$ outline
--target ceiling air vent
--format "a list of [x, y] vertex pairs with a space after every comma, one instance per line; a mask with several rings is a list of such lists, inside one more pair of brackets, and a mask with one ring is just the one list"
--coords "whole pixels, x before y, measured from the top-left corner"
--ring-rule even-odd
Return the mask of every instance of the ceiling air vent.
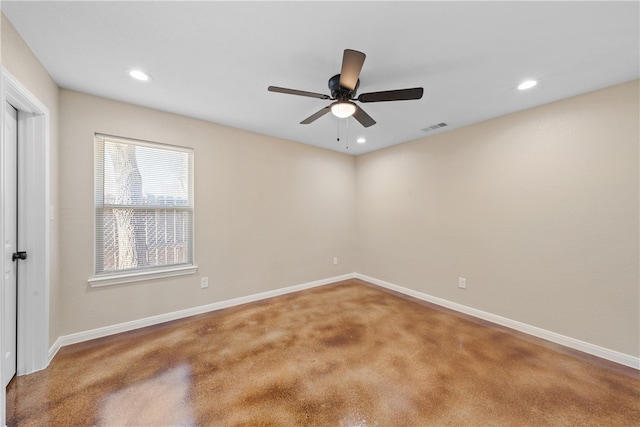
[[428, 132], [439, 129], [448, 125], [447, 123], [442, 122], [428, 127], [423, 129], [421, 131]]

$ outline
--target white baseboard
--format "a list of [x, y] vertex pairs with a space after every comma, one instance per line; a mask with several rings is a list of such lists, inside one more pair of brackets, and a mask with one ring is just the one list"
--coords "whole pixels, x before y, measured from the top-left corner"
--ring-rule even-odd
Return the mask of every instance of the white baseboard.
[[640, 358], [629, 355], [569, 337], [537, 327], [486, 312], [407, 288], [357, 273], [355, 273], [355, 277], [373, 284], [425, 301], [459, 312], [531, 335], [558, 344], [620, 364], [640, 370]]
[[354, 273], [344, 275], [338, 276], [264, 292], [209, 304], [140, 319], [63, 336], [59, 337], [49, 350], [47, 366], [51, 361], [61, 347], [103, 337], [175, 320], [222, 309], [257, 301], [302, 290], [329, 284], [356, 277]]
[[640, 370], [640, 358], [622, 353], [520, 322], [476, 309], [371, 277], [357, 273], [343, 275], [251, 295], [159, 315], [77, 333], [59, 337], [50, 349], [48, 357], [48, 365], [61, 347], [73, 344], [175, 320], [273, 297], [302, 290], [325, 285], [353, 278], [357, 278], [376, 285], [465, 314], [503, 326], [552, 342], [623, 365]]

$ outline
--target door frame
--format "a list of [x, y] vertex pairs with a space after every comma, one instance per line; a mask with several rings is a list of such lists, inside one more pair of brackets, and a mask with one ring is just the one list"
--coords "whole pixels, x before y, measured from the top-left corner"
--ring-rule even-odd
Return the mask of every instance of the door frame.
[[[50, 224], [53, 212], [49, 197], [49, 150], [50, 114], [48, 108], [43, 104], [2, 66], [0, 66], [0, 97], [2, 102], [0, 108], [0, 150], [4, 149], [4, 111], [7, 101], [18, 110], [19, 178], [19, 206], [22, 210], [19, 219], [19, 228], [20, 250], [27, 250], [28, 260], [20, 269], [18, 296], [17, 364], [16, 365], [17, 375], [23, 375], [46, 368], [49, 361], [49, 293], [50, 271]], [[6, 413], [6, 389], [0, 386], [0, 425], [5, 425]], [[0, 161], [0, 188], [5, 189], [4, 167]], [[0, 208], [5, 209], [5, 191], [0, 191]], [[0, 242], [4, 241], [4, 224], [0, 224]], [[4, 271], [4, 263], [9, 261], [0, 256], [0, 271]], [[4, 295], [0, 291], [0, 308], [4, 303]], [[0, 331], [3, 330], [3, 316], [0, 316]], [[3, 350], [0, 339], [0, 355]]]

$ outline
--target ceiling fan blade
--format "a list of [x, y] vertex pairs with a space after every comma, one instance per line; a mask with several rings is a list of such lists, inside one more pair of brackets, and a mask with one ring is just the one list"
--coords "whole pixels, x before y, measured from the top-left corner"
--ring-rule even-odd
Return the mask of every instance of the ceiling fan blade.
[[301, 124], [309, 124], [326, 114], [330, 111], [330, 106], [328, 106], [324, 108], [315, 113], [304, 120], [299, 123]]
[[352, 116], [365, 127], [369, 127], [377, 123], [376, 122], [371, 116], [369, 116], [362, 108], [358, 107], [357, 107], [355, 112]]
[[268, 91], [281, 93], [295, 95], [304, 96], [322, 99], [330, 99], [330, 96], [323, 94], [316, 93], [285, 88], [273, 86], [269, 86]]
[[357, 100], [364, 103], [369, 102], [398, 101], [401, 100], [414, 100], [421, 99], [423, 94], [423, 88], [419, 87], [417, 88], [404, 89], [365, 93], [360, 95]]
[[340, 76], [340, 86], [344, 87], [350, 90], [355, 90], [366, 55], [361, 52], [349, 49], [344, 49], [343, 58]]

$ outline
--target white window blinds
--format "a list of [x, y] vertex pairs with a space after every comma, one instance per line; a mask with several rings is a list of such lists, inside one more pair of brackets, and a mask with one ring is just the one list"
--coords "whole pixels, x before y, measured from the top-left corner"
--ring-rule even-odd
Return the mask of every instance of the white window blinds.
[[96, 243], [95, 270], [96, 275], [120, 274], [128, 272], [150, 271], [193, 264], [193, 149], [96, 134], [95, 139], [96, 164], [95, 197], [95, 239]]

